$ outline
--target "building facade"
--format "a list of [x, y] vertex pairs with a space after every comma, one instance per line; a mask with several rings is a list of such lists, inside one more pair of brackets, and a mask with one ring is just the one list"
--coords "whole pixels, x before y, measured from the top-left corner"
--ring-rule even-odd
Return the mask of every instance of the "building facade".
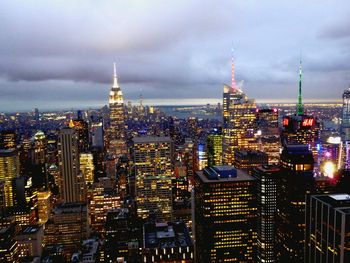
[[350, 262], [350, 195], [346, 194], [332, 194], [330, 195], [314, 195], [308, 196], [306, 206], [306, 229], [305, 236], [306, 240], [305, 245], [305, 263], [323, 262], [332, 263], [338, 262], [341, 263]]
[[136, 190], [137, 212], [139, 217], [144, 218], [149, 217], [150, 213], [154, 213], [158, 219], [170, 220], [172, 216], [172, 190], [173, 168], [173, 144], [170, 137], [156, 137], [146, 136], [144, 137], [137, 137], [133, 139], [133, 153], [135, 174], [136, 186]]
[[257, 213], [255, 191], [255, 179], [242, 170], [238, 170], [231, 166], [215, 166], [197, 172], [195, 176], [194, 199], [194, 219], [194, 231], [196, 251], [196, 262], [254, 262], [256, 249], [256, 225]]

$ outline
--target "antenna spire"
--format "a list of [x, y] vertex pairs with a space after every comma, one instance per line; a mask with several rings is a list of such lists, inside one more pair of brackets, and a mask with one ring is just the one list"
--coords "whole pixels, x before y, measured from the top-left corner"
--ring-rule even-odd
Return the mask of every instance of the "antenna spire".
[[302, 115], [303, 113], [302, 95], [302, 59], [300, 58], [299, 75], [299, 85], [298, 98], [297, 111], [297, 115]]
[[232, 45], [231, 54], [231, 72], [232, 70], [231, 75], [231, 86], [233, 90], [236, 90], [237, 89], [234, 73], [234, 55], [233, 57], [234, 51], [233, 47]]
[[113, 81], [114, 79], [113, 83], [113, 87], [119, 87], [118, 82], [116, 71], [116, 63], [115, 62], [113, 63], [114, 67], [114, 72]]

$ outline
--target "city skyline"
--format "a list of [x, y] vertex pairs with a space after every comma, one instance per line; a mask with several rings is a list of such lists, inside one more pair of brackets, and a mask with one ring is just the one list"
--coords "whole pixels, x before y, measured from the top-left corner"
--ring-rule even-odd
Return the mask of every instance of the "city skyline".
[[[297, 1], [281, 4], [271, 0], [265, 3], [239, 1], [235, 3], [224, 2], [219, 6], [207, 1], [202, 2], [199, 10], [199, 1], [165, 4], [159, 1], [150, 1], [147, 5], [140, 1], [132, 1], [124, 5], [120, 2], [107, 1], [103, 3], [84, 2], [79, 4], [61, 1], [54, 4], [55, 9], [44, 2], [35, 2], [12, 1], [4, 3], [1, 12], [3, 18], [0, 51], [2, 58], [0, 65], [0, 111], [28, 110], [37, 107], [43, 109], [84, 108], [107, 105], [106, 97], [112, 78], [111, 64], [116, 61], [119, 80], [124, 91], [125, 101], [137, 101], [141, 93], [149, 104], [167, 103], [172, 104], [197, 104], [199, 100], [221, 102], [222, 83], [231, 83], [231, 48], [233, 42], [236, 79], [243, 87], [244, 92], [260, 101], [293, 102], [297, 100], [298, 66], [301, 50], [303, 59], [303, 98], [307, 101], [338, 101], [339, 96], [349, 83], [349, 54], [347, 47], [349, 38], [347, 13], [350, 7], [345, 1], [326, 2], [319, 6], [315, 1], [304, 3]], [[121, 23], [110, 23], [116, 16]], [[290, 12], [298, 15], [289, 18]]]

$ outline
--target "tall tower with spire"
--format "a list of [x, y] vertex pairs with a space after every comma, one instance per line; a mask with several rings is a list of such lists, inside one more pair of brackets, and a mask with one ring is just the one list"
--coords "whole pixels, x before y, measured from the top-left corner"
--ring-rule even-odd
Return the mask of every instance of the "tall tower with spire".
[[113, 84], [109, 96], [110, 119], [109, 138], [109, 142], [108, 153], [112, 155], [119, 155], [126, 154], [127, 152], [126, 144], [125, 139], [125, 131], [124, 108], [123, 95], [118, 82], [116, 71], [116, 65], [114, 62], [114, 69]]
[[297, 115], [302, 115], [304, 114], [302, 100], [302, 61], [300, 58], [299, 75], [299, 85], [298, 98], [297, 111]]
[[223, 101], [223, 153], [224, 151], [223, 160], [223, 164], [233, 165], [234, 161], [234, 151], [243, 149], [250, 150], [258, 150], [258, 143], [255, 134], [257, 130], [256, 119], [256, 104], [254, 99], [248, 99], [248, 98], [237, 85], [235, 79], [235, 67], [232, 53], [231, 64], [231, 86], [224, 84]]

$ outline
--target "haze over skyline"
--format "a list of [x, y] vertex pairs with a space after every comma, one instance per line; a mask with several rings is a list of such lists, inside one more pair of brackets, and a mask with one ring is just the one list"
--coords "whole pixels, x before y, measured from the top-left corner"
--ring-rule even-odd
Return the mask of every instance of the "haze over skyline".
[[244, 81], [243, 89], [249, 97], [262, 101], [277, 100], [297, 101], [297, 94], [299, 57], [302, 49], [303, 67], [303, 96], [306, 101], [315, 100], [322, 101], [339, 100], [343, 91], [350, 84], [350, 22], [348, 15], [350, 8], [349, 2], [344, 0], [328, 1], [292, 1], [288, 2], [272, 1], [220, 1], [219, 5], [214, 1], [86, 1], [10, 1], [4, 0], [0, 12], [0, 111], [6, 111], [39, 108], [67, 108], [92, 107], [106, 104], [113, 77], [113, 64], [116, 60], [119, 82], [126, 100], [137, 100], [141, 92], [146, 100], [158, 102], [205, 99], [222, 102], [222, 83], [231, 83], [231, 46], [234, 45], [235, 69], [237, 82]]

